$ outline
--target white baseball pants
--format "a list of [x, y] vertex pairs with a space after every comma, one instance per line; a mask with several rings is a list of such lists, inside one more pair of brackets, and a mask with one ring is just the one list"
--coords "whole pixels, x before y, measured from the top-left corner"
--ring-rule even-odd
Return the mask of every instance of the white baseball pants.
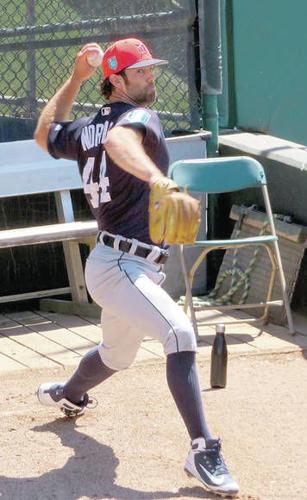
[[165, 278], [161, 264], [153, 263], [143, 258], [110, 248], [99, 242], [92, 251], [87, 260], [85, 271], [86, 283], [90, 294], [95, 302], [102, 307], [102, 323], [103, 339], [99, 346], [99, 351], [103, 362], [110, 368], [114, 370], [126, 369], [134, 360], [138, 349], [144, 337], [148, 337], [159, 340], [162, 344], [166, 355], [181, 351], [196, 351], [196, 343], [193, 329], [189, 319], [183, 311], [160, 286]]

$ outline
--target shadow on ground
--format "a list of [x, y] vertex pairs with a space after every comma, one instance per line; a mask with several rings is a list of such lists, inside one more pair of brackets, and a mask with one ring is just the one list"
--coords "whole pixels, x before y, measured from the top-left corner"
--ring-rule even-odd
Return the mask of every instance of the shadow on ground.
[[[16, 497], [24, 500], [45, 499], [61, 499], [65, 498], [71, 500], [82, 498], [104, 499], [106, 498], [144, 500], [164, 499], [180, 497], [193, 498], [217, 498], [217, 496], [205, 491], [202, 487], [182, 488], [177, 491], [158, 491], [146, 492], [120, 486], [116, 484], [116, 469], [119, 464], [119, 460], [115, 455], [111, 447], [102, 444], [80, 431], [76, 420], [63, 418], [43, 425], [34, 427], [30, 430], [40, 433], [51, 432], [57, 435], [61, 440], [61, 444], [74, 450], [74, 455], [70, 457], [62, 468], [53, 469], [37, 477], [8, 477], [0, 476], [0, 492], [1, 500], [11, 500]], [[50, 454], [57, 452], [53, 450], [45, 450]]]

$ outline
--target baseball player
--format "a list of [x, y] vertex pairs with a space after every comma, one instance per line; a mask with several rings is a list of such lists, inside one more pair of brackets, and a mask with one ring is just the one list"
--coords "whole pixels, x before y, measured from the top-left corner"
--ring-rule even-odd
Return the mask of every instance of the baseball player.
[[77, 54], [72, 74], [43, 110], [35, 132], [35, 138], [39, 146], [56, 158], [64, 158], [77, 161], [83, 182], [85, 196], [99, 227], [96, 245], [87, 259], [85, 271], [86, 284], [93, 299], [103, 310], [103, 341], [83, 357], [78, 367], [69, 380], [64, 383], [56, 382], [40, 384], [37, 393], [41, 405], [57, 407], [70, 417], [81, 415], [91, 402], [88, 391], [116, 373], [130, 366], [144, 337], [148, 336], [161, 342], [166, 356], [167, 383], [191, 439], [191, 446], [184, 469], [212, 491], [224, 495], [235, 495], [239, 489], [226, 467], [221, 451], [221, 441], [212, 437], [205, 419], [195, 360], [196, 344], [191, 323], [182, 310], [160, 286], [165, 277], [163, 267], [168, 255], [167, 244], [188, 242], [195, 239], [200, 219], [198, 201], [184, 193], [180, 193], [175, 183], [166, 177], [169, 161], [164, 134], [157, 114], [149, 108], [156, 96], [154, 69], [159, 65], [165, 65], [167, 61], [154, 58], [143, 42], [132, 37], [114, 42], [103, 55], [101, 91], [108, 103], [94, 116], [68, 121], [71, 108], [83, 82], [91, 77], [95, 70], [88, 62], [88, 55], [100, 48], [97, 44], [87, 44]]

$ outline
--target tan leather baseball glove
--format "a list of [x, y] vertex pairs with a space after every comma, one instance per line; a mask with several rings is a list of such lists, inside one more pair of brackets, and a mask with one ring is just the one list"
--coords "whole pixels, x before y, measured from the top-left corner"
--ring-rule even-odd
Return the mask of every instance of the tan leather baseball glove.
[[165, 177], [160, 177], [152, 184], [150, 193], [149, 208], [149, 222], [150, 236], [153, 242], [159, 244], [163, 241], [169, 245], [174, 243], [181, 244], [193, 243], [197, 235], [200, 223], [200, 202], [189, 195], [190, 194], [180, 192], [178, 187], [172, 180]]

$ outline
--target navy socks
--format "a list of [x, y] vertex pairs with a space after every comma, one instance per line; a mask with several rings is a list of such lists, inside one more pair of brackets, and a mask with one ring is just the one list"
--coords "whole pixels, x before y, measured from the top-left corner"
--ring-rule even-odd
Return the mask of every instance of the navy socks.
[[189, 434], [192, 440], [202, 436], [206, 441], [210, 441], [212, 437], [206, 423], [198, 378], [194, 352], [185, 351], [171, 354], [167, 356], [167, 364], [166, 369], [168, 385], [179, 411], [187, 428]]
[[[184, 351], [168, 355], [166, 367], [167, 379], [169, 388], [192, 440], [199, 437], [204, 437], [206, 441], [210, 441], [212, 437], [205, 420], [201, 395], [198, 379], [195, 357], [195, 352]], [[102, 361], [97, 347], [93, 347], [81, 360], [77, 369], [70, 379], [66, 382], [63, 389], [66, 398], [71, 401], [76, 403], [80, 402], [86, 392], [104, 381], [116, 372], [105, 365]]]
[[87, 391], [101, 383], [115, 373], [117, 372], [111, 369], [105, 365], [102, 361], [97, 347], [94, 347], [82, 358], [77, 369], [70, 379], [64, 384], [64, 394], [67, 399], [75, 403], [80, 402]]

